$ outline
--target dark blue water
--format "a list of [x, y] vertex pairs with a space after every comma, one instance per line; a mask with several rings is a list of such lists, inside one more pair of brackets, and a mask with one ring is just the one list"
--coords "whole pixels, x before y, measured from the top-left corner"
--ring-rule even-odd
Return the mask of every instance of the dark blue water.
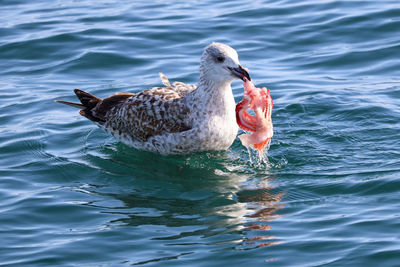
[[[0, 8], [0, 264], [6, 266], [126, 266], [135, 265], [206, 266], [400, 266], [400, 1], [169, 1], [2, 1]], [[255, 85], [270, 87], [274, 105], [273, 118], [275, 134], [269, 152], [270, 165], [257, 166], [250, 164], [247, 152], [238, 139], [228, 151], [168, 157], [137, 151], [117, 142], [69, 107], [53, 103], [54, 99], [75, 100], [72, 89], [79, 88], [103, 97], [118, 91], [134, 92], [161, 85], [157, 73], [162, 71], [172, 80], [197, 83], [200, 56], [204, 47], [213, 41], [228, 43], [238, 51], [242, 64], [250, 69]], [[233, 82], [233, 91], [238, 102], [243, 92], [240, 82]]]

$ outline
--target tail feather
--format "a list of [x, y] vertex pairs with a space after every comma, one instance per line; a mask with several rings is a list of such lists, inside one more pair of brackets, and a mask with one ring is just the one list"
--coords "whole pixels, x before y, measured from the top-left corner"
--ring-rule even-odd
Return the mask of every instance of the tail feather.
[[75, 107], [80, 109], [79, 114], [99, 124], [106, 122], [107, 113], [115, 107], [119, 105], [129, 98], [135, 95], [134, 93], [117, 93], [108, 97], [104, 99], [99, 98], [93, 95], [78, 89], [74, 89], [75, 94], [79, 99], [81, 103], [77, 103], [66, 101], [56, 100], [55, 102]]
[[104, 100], [93, 95], [78, 89], [74, 89], [74, 91], [76, 95], [79, 99], [81, 103], [82, 104], [68, 101], [56, 100], [55, 102], [75, 107], [80, 109], [79, 114], [87, 118], [92, 121], [100, 123], [104, 121], [103, 118], [100, 118], [94, 115], [93, 109]]
[[59, 100], [55, 100], [55, 102], [67, 105], [81, 109], [85, 109], [85, 106], [79, 103], [72, 102]]
[[74, 89], [74, 91], [76, 95], [79, 99], [85, 108], [90, 109], [94, 108], [96, 105], [102, 101], [102, 99], [97, 97], [93, 95], [83, 91], [79, 89]]

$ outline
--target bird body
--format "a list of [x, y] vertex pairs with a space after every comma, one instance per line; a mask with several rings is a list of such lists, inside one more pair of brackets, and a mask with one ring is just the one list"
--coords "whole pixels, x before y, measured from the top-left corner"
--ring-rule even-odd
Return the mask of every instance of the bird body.
[[235, 103], [231, 87], [231, 83], [234, 79], [246, 77], [250, 79], [248, 73], [239, 65], [236, 51], [226, 45], [218, 43], [213, 43], [205, 49], [201, 59], [199, 82], [197, 86], [178, 82], [171, 83], [164, 75], [160, 74], [164, 87], [154, 87], [138, 93], [117, 93], [107, 98], [102, 99], [78, 89], [75, 92], [82, 104], [61, 101], [57, 102], [81, 108], [80, 114], [91, 120], [104, 130], [126, 145], [142, 150], [163, 154], [184, 154], [201, 151], [220, 150], [227, 150], [235, 139], [238, 131], [235, 112]]

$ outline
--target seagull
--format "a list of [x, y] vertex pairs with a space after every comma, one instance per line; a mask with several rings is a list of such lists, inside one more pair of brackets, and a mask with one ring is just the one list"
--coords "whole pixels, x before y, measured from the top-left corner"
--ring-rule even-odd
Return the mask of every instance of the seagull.
[[94, 122], [102, 129], [124, 144], [138, 149], [166, 155], [171, 154], [186, 154], [203, 151], [210, 151], [227, 150], [235, 140], [238, 130], [235, 111], [235, 102], [232, 91], [231, 84], [235, 79], [251, 80], [248, 71], [240, 65], [237, 52], [232, 48], [225, 44], [213, 42], [205, 48], [201, 57], [199, 81], [197, 85], [175, 82], [171, 84], [164, 74], [159, 73], [164, 87], [153, 87], [138, 93], [117, 93], [103, 99], [78, 89], [73, 90], [81, 103], [77, 103], [58, 100], [56, 102], [79, 108], [81, 115]]

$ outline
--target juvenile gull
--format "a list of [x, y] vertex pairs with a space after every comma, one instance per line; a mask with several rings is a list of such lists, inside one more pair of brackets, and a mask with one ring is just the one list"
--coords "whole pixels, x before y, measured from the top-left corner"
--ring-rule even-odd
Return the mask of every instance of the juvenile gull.
[[250, 79], [248, 72], [239, 63], [237, 52], [229, 46], [221, 43], [212, 43], [205, 48], [201, 58], [199, 82], [197, 86], [180, 82], [171, 83], [164, 75], [160, 73], [164, 87], [154, 87], [138, 93], [117, 93], [106, 98], [102, 99], [78, 89], [74, 92], [82, 103], [75, 103], [64, 101], [57, 102], [81, 108], [80, 114], [94, 122], [101, 128], [123, 143], [138, 149], [164, 154], [185, 154], [199, 151], [222, 150], [228, 149], [236, 137], [238, 130], [235, 114], [235, 103], [230, 83], [235, 79]]

